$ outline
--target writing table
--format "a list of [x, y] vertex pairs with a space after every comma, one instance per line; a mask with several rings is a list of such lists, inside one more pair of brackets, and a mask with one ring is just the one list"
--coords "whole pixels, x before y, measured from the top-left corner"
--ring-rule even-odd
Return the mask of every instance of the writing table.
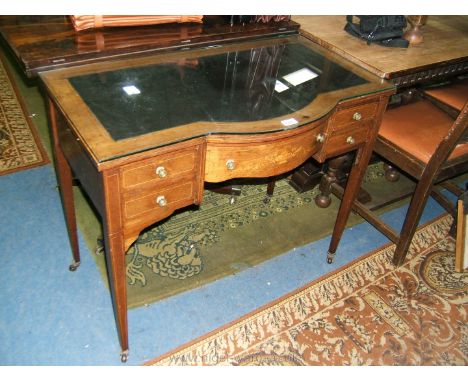
[[[167, 217], [180, 208], [201, 203], [205, 182], [220, 182], [230, 179], [275, 176], [294, 169], [311, 157], [321, 162], [330, 157], [356, 150], [354, 163], [337, 217], [329, 249], [330, 262], [337, 247], [370, 157], [381, 119], [389, 98], [395, 91], [394, 86], [300, 36], [266, 39], [208, 47], [55, 70], [39, 73], [47, 93], [57, 172], [74, 259], [71, 269], [76, 269], [80, 262], [72, 190], [72, 177], [77, 178], [102, 217], [106, 256], [112, 298], [122, 352], [122, 361], [126, 360], [128, 351], [127, 305], [125, 263], [125, 253], [144, 228]], [[312, 217], [305, 224], [315, 224]]]

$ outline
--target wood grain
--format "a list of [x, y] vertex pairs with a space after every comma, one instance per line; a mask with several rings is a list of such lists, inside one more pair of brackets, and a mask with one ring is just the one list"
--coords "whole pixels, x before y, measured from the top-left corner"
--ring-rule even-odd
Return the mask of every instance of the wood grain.
[[388, 79], [434, 67], [467, 60], [468, 52], [468, 16], [441, 16], [431, 15], [423, 28], [424, 40], [423, 44], [406, 48], [388, 48], [373, 44], [369, 45], [364, 41], [354, 37], [345, 32], [346, 16], [293, 16], [293, 20], [301, 24], [301, 33], [317, 43], [383, 78]]
[[[352, 98], [356, 94], [370, 94], [386, 90], [393, 91], [393, 86], [387, 82], [380, 80], [365, 70], [359, 68], [336, 55], [325, 50], [317, 45], [302, 37], [290, 37], [277, 39], [240, 43], [214, 49], [172, 53], [106, 63], [100, 63], [42, 73], [40, 75], [59, 109], [67, 110], [64, 114], [77, 137], [81, 139], [87, 146], [89, 153], [94, 159], [101, 170], [110, 165], [105, 162], [118, 157], [124, 157], [131, 153], [136, 153], [197, 137], [213, 134], [246, 133], [267, 133], [285, 130], [282, 120], [294, 118], [297, 122], [296, 128], [302, 126], [323, 117], [332, 111], [340, 101]], [[368, 81], [363, 84], [344, 89], [319, 94], [311, 103], [300, 110], [278, 117], [259, 121], [241, 122], [221, 122], [199, 121], [131, 138], [115, 141], [85, 103], [68, 81], [68, 78], [82, 74], [97, 73], [131, 67], [137, 67], [167, 62], [173, 62], [178, 59], [190, 57], [199, 57], [217, 54], [231, 50], [251, 49], [261, 46], [277, 45], [278, 41], [286, 43], [296, 42], [301, 43], [314, 50], [328, 59], [336, 61], [342, 66]]]
[[[300, 165], [319, 149], [319, 144], [316, 139], [318, 134], [322, 132], [326, 123], [321, 122], [307, 125], [301, 128], [290, 131], [258, 135], [225, 135], [211, 136], [207, 138], [207, 146], [205, 176], [205, 181], [212, 182], [219, 182], [234, 178], [257, 177], [269, 177], [284, 173]], [[230, 169], [226, 166], [228, 161], [233, 161], [234, 168]]]
[[177, 23], [147, 26], [136, 26], [129, 28], [100, 28], [77, 32], [74, 28], [68, 16], [0, 16], [0, 36], [13, 53], [22, 69], [28, 77], [36, 77], [38, 72], [79, 65], [87, 63], [108, 61], [124, 57], [146, 55], [151, 53], [190, 48], [194, 46], [212, 45], [258, 37], [298, 33], [299, 25], [291, 21], [285, 21], [270, 23], [230, 24], [228, 20], [219, 16], [205, 16], [202, 23]]

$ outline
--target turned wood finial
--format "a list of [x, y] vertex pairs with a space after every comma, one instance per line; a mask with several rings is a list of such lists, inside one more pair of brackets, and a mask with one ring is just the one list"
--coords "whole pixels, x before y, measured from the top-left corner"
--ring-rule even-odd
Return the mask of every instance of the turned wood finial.
[[422, 27], [426, 24], [428, 16], [406, 16], [407, 21], [412, 26], [403, 34], [403, 38], [409, 41], [410, 45], [418, 45], [424, 42]]

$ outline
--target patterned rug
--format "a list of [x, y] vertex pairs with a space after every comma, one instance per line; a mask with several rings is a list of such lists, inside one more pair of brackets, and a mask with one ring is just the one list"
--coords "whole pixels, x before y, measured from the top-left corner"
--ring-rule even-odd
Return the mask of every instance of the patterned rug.
[[0, 54], [0, 175], [45, 164], [48, 163], [48, 159], [36, 132], [36, 130], [27, 114], [26, 109], [15, 86], [11, 81], [6, 67], [2, 61], [4, 58]]
[[[293, 249], [317, 240], [330, 234], [333, 227], [338, 205], [336, 199], [328, 209], [317, 208], [313, 199], [319, 190], [315, 189], [300, 194], [292, 188], [286, 179], [276, 182], [273, 196], [266, 200], [266, 184], [244, 184], [235, 202], [231, 204], [229, 196], [205, 190], [202, 206], [180, 211], [164, 221], [150, 228], [142, 233], [126, 254], [128, 295], [128, 303], [130, 308], [147, 304], [241, 271]], [[382, 187], [399, 189], [403, 187], [410, 187], [413, 183], [404, 179], [391, 185], [385, 180], [381, 163], [377, 163], [369, 167], [366, 174], [365, 185], [367, 189]], [[90, 219], [83, 219], [83, 215], [78, 217], [79, 226], [91, 243], [95, 244], [97, 235]], [[106, 277], [104, 258], [101, 245], [95, 257], [103, 276]], [[356, 216], [351, 216], [349, 226], [362, 220]], [[373, 195], [383, 193], [371, 191]], [[86, 207], [80, 204], [81, 211]], [[77, 197], [78, 203], [83, 198]], [[309, 221], [314, 224], [303, 224]]]
[[405, 264], [397, 269], [390, 263], [395, 245], [389, 245], [362, 257], [346, 267], [316, 281], [206, 336], [152, 361], [147, 365], [468, 365], [468, 274], [454, 272], [454, 241], [448, 235], [452, 217], [444, 216], [426, 225], [417, 232]]

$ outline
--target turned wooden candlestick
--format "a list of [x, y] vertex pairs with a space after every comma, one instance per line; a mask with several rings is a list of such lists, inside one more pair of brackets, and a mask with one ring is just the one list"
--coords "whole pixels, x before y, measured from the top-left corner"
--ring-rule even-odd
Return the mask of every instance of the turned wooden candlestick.
[[407, 21], [411, 26], [403, 35], [404, 39], [408, 40], [411, 45], [417, 45], [423, 43], [424, 40], [423, 35], [421, 28], [426, 24], [428, 16], [406, 16]]

